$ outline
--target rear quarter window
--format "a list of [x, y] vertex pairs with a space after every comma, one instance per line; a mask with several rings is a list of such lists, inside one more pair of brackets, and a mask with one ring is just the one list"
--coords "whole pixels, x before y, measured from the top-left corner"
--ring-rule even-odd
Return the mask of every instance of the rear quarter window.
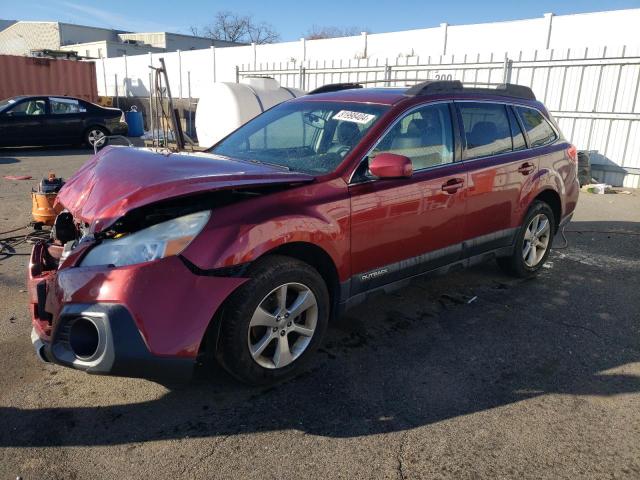
[[516, 109], [529, 138], [530, 145], [532, 148], [547, 145], [553, 143], [558, 137], [548, 120], [537, 110], [530, 108], [517, 106]]

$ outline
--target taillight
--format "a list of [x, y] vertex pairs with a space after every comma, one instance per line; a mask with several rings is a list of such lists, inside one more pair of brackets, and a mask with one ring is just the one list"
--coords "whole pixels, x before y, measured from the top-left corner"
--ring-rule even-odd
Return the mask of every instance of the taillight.
[[571, 160], [575, 163], [579, 162], [578, 161], [578, 155], [577, 148], [573, 145], [571, 145], [567, 150], [567, 154], [570, 159]]

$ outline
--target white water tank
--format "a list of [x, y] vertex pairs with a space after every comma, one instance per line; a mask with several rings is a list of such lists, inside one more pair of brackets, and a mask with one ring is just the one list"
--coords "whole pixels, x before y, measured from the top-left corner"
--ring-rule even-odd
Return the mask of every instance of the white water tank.
[[196, 112], [195, 124], [199, 145], [205, 147], [211, 146], [248, 121], [271, 107], [284, 101], [304, 95], [303, 91], [297, 89], [281, 87], [275, 79], [264, 77], [247, 77], [240, 83], [221, 82], [212, 84], [201, 96], [198, 101]]

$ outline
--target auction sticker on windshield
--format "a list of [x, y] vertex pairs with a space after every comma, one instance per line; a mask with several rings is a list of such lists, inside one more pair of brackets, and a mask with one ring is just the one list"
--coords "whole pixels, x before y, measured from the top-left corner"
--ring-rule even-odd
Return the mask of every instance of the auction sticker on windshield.
[[347, 121], [356, 123], [361, 124], [366, 124], [376, 118], [375, 115], [359, 112], [343, 110], [340, 111], [331, 119], [336, 120]]

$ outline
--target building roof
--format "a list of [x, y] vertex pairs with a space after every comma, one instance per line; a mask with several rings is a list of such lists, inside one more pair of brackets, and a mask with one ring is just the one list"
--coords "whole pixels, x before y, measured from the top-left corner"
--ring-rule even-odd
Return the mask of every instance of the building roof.
[[13, 20], [0, 19], [0, 31], [1, 31], [16, 23], [16, 22], [17, 21]]

